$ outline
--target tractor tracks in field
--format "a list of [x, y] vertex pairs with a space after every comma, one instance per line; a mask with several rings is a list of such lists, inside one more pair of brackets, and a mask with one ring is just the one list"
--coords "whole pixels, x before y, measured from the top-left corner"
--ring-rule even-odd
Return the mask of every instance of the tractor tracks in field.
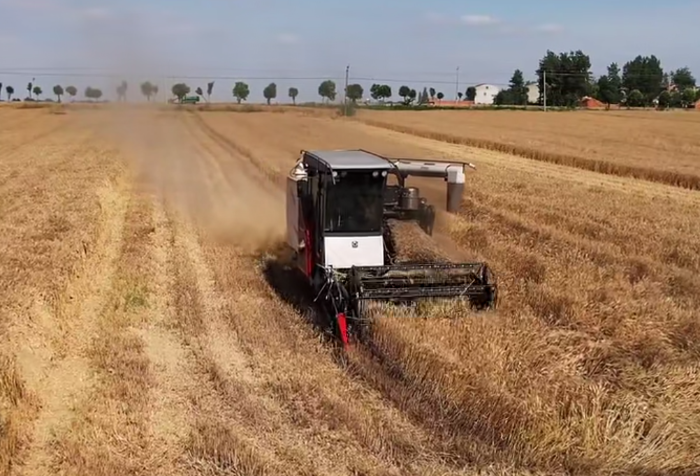
[[126, 206], [124, 182], [107, 183], [100, 193], [100, 203], [102, 212], [99, 236], [93, 253], [85, 257], [78, 271], [62, 293], [52, 296], [37, 296], [24, 323], [29, 323], [21, 328], [15, 327], [11, 329], [12, 341], [19, 344], [16, 353], [18, 366], [30, 392], [40, 397], [40, 412], [33, 423], [32, 440], [22, 472], [27, 476], [51, 473], [53, 454], [52, 446], [54, 433], [68, 430], [74, 414], [74, 404], [88, 392], [92, 382], [89, 349], [90, 341], [99, 327], [99, 315], [103, 311], [112, 282], [121, 244]]
[[[284, 175], [277, 170], [258, 158], [251, 150], [237, 143], [216, 130], [212, 127], [197, 113], [190, 113], [187, 118], [192, 120], [196, 125], [202, 131], [221, 148], [233, 154], [244, 157], [253, 165], [262, 176], [266, 178], [266, 181], [279, 186], [284, 185]], [[267, 185], [263, 182], [262, 184]]]
[[[350, 374], [340, 371], [339, 376], [346, 384], [359, 386], [365, 392], [379, 398], [385, 415], [399, 415], [406, 433], [414, 435], [412, 443], [406, 441], [393, 431], [398, 422], [384, 419], [385, 432], [382, 436], [393, 454], [403, 454], [405, 461], [421, 460], [415, 455], [421, 451], [437, 466], [442, 464], [436, 454], [449, 455], [446, 459], [457, 465], [469, 463], [469, 456], [457, 456], [466, 452], [466, 445], [483, 445], [479, 451], [485, 452], [489, 449], [487, 443], [459, 441], [455, 443], [449, 432], [457, 431], [466, 420], [460, 417], [450, 424], [453, 415], [460, 415], [460, 411], [436, 413], [435, 408], [450, 407], [455, 404], [434, 388], [433, 381], [416, 374], [411, 367], [411, 354], [410, 345], [403, 347], [395, 340], [385, 344], [384, 349], [371, 343], [358, 349], [350, 357]], [[296, 310], [290, 309], [284, 311], [278, 310], [275, 315], [290, 313], [290, 322], [295, 322], [310, 331], [312, 324], [304, 320]], [[355, 437], [361, 441], [369, 451], [377, 448], [373, 441], [378, 435], [355, 432]], [[270, 286], [283, 288], [294, 286], [288, 281], [300, 278], [290, 275], [280, 276]], [[297, 332], [286, 320], [276, 324], [287, 335]], [[452, 255], [462, 255], [464, 251], [450, 241]], [[273, 337], [267, 337], [267, 346], [272, 347], [279, 345]], [[356, 406], [370, 408], [375, 405], [366, 400]], [[398, 362], [392, 359], [398, 355], [406, 356], [406, 362]], [[260, 277], [251, 275], [249, 279], [261, 282]], [[393, 356], [384, 355], [387, 349], [393, 351]], [[299, 351], [296, 358], [303, 359], [303, 352]], [[363, 420], [359, 416], [354, 415], [351, 420]], [[353, 424], [346, 420], [347, 428], [353, 428]], [[375, 413], [372, 418], [386, 419]], [[261, 163], [259, 158], [251, 157], [254, 162]], [[401, 347], [400, 351], [391, 348], [392, 345]], [[295, 344], [296, 350], [304, 347], [300, 344]], [[449, 240], [445, 235], [441, 241]], [[241, 261], [241, 257], [230, 260]], [[451, 469], [443, 469], [448, 474]], [[397, 368], [403, 370], [397, 374]], [[282, 295], [286, 293], [278, 289]]]
[[[304, 472], [330, 474], [368, 473], [409, 474], [420, 473], [428, 467], [441, 468], [446, 473], [455, 472], [442, 462], [439, 448], [424, 429], [414, 425], [390, 401], [360, 379], [353, 379], [336, 365], [329, 349], [318, 341], [311, 326], [273, 291], [264, 276], [256, 253], [249, 253], [235, 232], [225, 241], [213, 241], [187, 217], [166, 212], [174, 230], [169, 242], [172, 267], [172, 311], [176, 332], [168, 331], [169, 337], [160, 337], [189, 362], [187, 366], [197, 378], [197, 385], [189, 389], [191, 405], [190, 432], [186, 445], [185, 460], [189, 466], [213, 468], [223, 464], [216, 452], [234, 451], [231, 440], [239, 450], [230, 458], [263, 474], [278, 472], [282, 474]], [[197, 130], [184, 136], [195, 145], [198, 171], [192, 175], [205, 182], [203, 189], [215, 188], [234, 210], [236, 201], [245, 204], [259, 199], [259, 187], [244, 185], [261, 172], [245, 164], [250, 160], [222, 146]], [[174, 375], [175, 358], [163, 375]], [[227, 180], [220, 175], [229, 171], [238, 173]], [[247, 218], [238, 216], [238, 224], [245, 228]], [[270, 182], [266, 188], [279, 191], [279, 185]], [[178, 392], [171, 390], [167, 392], [173, 398]], [[270, 219], [261, 214], [256, 220]]]

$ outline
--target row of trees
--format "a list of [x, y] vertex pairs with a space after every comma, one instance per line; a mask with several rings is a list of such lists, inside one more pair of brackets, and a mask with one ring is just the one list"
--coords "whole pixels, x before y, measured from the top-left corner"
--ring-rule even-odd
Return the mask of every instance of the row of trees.
[[[64, 89], [62, 85], [55, 85], [53, 88], [53, 93], [57, 98], [60, 103], [62, 98], [66, 93], [72, 97], [78, 96], [78, 89], [74, 86], [69, 86]], [[44, 94], [43, 89], [39, 86], [29, 82], [26, 88], [30, 100], [38, 99]], [[100, 99], [104, 93], [99, 89], [88, 86], [84, 91], [84, 96], [89, 99]], [[13, 96], [15, 95], [15, 88], [10, 85], [6, 85], [4, 90], [8, 101], [12, 101]], [[4, 84], [0, 83], [0, 90], [1, 92]]]
[[[436, 99], [441, 101], [444, 97], [444, 93], [438, 92], [433, 88], [426, 88], [420, 93], [408, 86], [404, 85], [398, 89], [398, 94], [406, 104], [416, 103], [423, 104]], [[325, 80], [319, 84], [317, 91], [324, 101], [334, 101], [337, 97], [337, 87], [335, 82], [331, 80]], [[391, 86], [384, 84], [373, 84], [370, 89], [370, 95], [374, 100], [383, 101], [393, 97], [393, 91]], [[237, 102], [240, 103], [247, 100], [251, 92], [248, 84], [242, 81], [238, 81], [233, 85], [232, 93]], [[350, 101], [356, 102], [364, 97], [365, 92], [362, 85], [356, 83], [348, 85], [346, 95]], [[189, 85], [181, 82], [174, 84], [171, 88], [171, 93], [182, 102], [192, 91]], [[159, 86], [148, 81], [140, 83], [140, 92], [149, 101], [159, 93]], [[77, 96], [78, 90], [73, 86], [64, 87], [57, 85], [52, 89], [59, 102], [66, 93], [73, 97]], [[277, 85], [273, 81], [263, 89], [263, 94], [268, 104], [278, 96]], [[127, 101], [129, 86], [128, 81], [122, 81], [116, 88], [117, 101], [122, 102]], [[216, 84], [213, 80], [207, 84], [206, 91], [198, 86], [194, 91], [197, 96], [206, 97], [208, 102]], [[84, 94], [87, 99], [100, 99], [103, 94], [102, 90], [96, 88], [86, 87]], [[35, 95], [38, 99], [43, 93], [42, 89], [31, 82], [26, 86], [31, 100]], [[295, 104], [300, 90], [295, 87], [289, 87], [287, 94]], [[10, 101], [16, 90], [11, 86], [7, 86], [6, 92]], [[472, 100], [476, 90], [472, 87], [467, 90], [467, 98], [471, 95]], [[464, 95], [459, 93], [460, 98]]]
[[[321, 83], [318, 88], [318, 94], [325, 100], [334, 101], [337, 95], [335, 81], [327, 80]], [[242, 81], [239, 81], [234, 84], [232, 91], [233, 96], [239, 104], [247, 100], [251, 92], [248, 84]], [[185, 83], [177, 83], [172, 86], [171, 93], [181, 101], [184, 100], [191, 91], [191, 88]], [[263, 95], [269, 105], [278, 95], [277, 84], [272, 82], [263, 89]], [[358, 84], [348, 86], [348, 96], [354, 101], [361, 98], [363, 94], [363, 88]], [[299, 93], [299, 89], [295, 87], [290, 87], [287, 92], [288, 95], [292, 100], [295, 105]], [[207, 86], [206, 96], [208, 101], [213, 91], [214, 82], [210, 82]], [[204, 96], [204, 92], [201, 87], [195, 88], [195, 94], [202, 97]]]
[[[700, 100], [700, 91], [697, 87], [695, 78], [687, 66], [671, 71], [664, 71], [660, 59], [653, 55], [647, 56], [639, 55], [624, 64], [621, 68], [615, 61], [607, 67], [607, 73], [595, 78], [590, 71], [591, 65], [590, 57], [580, 50], [556, 54], [549, 50], [540, 61], [536, 73], [539, 92], [539, 103], [543, 104], [545, 90], [548, 105], [566, 107], [577, 106], [584, 97], [592, 97], [608, 105], [615, 104], [630, 107], [657, 106], [661, 108], [676, 107], [690, 107]], [[516, 70], [507, 89], [501, 91], [494, 101], [498, 104], [523, 105], [528, 103], [527, 87], [521, 70]]]
[[[442, 100], [444, 96], [443, 92], [438, 92], [433, 88], [424, 88], [423, 92], [419, 94], [416, 90], [404, 85], [399, 88], [398, 93], [406, 104], [414, 103], [423, 104], [435, 99]], [[331, 80], [325, 80], [319, 84], [317, 92], [324, 101], [334, 101], [337, 97], [337, 87], [335, 82]], [[373, 84], [370, 90], [370, 94], [373, 99], [381, 101], [391, 98], [393, 94], [391, 86], [384, 84]], [[237, 102], [240, 103], [247, 100], [251, 91], [249, 85], [241, 80], [233, 85], [232, 93]], [[346, 95], [350, 101], [356, 102], [364, 97], [365, 92], [362, 85], [356, 83], [348, 85]], [[182, 102], [192, 91], [189, 85], [181, 82], [174, 84], [171, 88], [171, 93]], [[140, 84], [140, 92], [149, 101], [159, 93], [158, 85], [146, 81]], [[72, 97], [76, 96], [78, 92], [77, 87], [69, 86], [64, 89], [61, 85], [57, 85], [52, 89], [59, 102], [64, 94], [68, 93]], [[263, 89], [263, 94], [268, 104], [278, 96], [277, 85], [273, 81]], [[116, 87], [117, 101], [122, 102], [127, 101], [129, 86], [128, 82], [123, 81]], [[214, 88], [215, 81], [207, 83], [206, 91], [198, 86], [193, 92], [198, 96], [205, 97], [209, 100]], [[87, 87], [84, 93], [85, 97], [91, 99], [100, 99], [104, 93], [99, 89]], [[30, 96], [40, 97], [43, 93], [42, 89], [30, 82], [27, 87]], [[295, 87], [289, 87], [287, 94], [295, 104], [300, 90]], [[9, 101], [15, 92], [13, 86], [7, 86], [6, 90]], [[0, 91], [3, 86], [0, 82]]]

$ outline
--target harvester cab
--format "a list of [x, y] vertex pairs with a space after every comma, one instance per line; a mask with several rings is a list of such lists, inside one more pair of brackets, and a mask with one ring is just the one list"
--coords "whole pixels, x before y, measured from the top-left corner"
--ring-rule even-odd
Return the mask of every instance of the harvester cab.
[[[301, 151], [299, 159], [287, 177], [287, 245], [293, 250], [294, 264], [308, 279], [317, 302], [340, 340], [347, 345], [351, 336], [361, 336], [369, 323], [365, 310], [367, 301], [411, 302], [419, 299], [436, 298], [467, 299], [476, 308], [495, 307], [496, 285], [486, 263], [437, 264], [433, 263], [394, 264], [387, 220], [392, 219], [416, 221], [427, 234], [432, 234], [436, 211], [420, 194], [417, 188], [404, 186], [407, 176], [440, 177], [447, 181], [447, 212], [458, 211], [464, 185], [464, 171], [467, 163], [387, 158], [361, 149], [349, 150]], [[395, 177], [397, 185], [388, 185], [389, 175]]]

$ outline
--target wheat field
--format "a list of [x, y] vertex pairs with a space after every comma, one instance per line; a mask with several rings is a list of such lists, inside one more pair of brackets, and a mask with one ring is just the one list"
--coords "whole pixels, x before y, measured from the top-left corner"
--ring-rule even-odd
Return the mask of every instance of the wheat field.
[[[685, 184], [545, 158], [550, 153], [673, 174], [695, 174], [693, 137], [679, 132], [691, 115], [626, 117], [553, 114], [522, 121], [529, 113], [413, 113], [367, 112], [345, 119], [313, 114], [104, 107], [63, 110], [0, 108], [0, 287], [0, 474], [7, 475], [257, 475], [696, 474], [700, 469], [700, 278], [700, 195]], [[439, 214], [436, 240], [455, 259], [488, 261], [502, 284], [499, 310], [480, 313], [449, 307], [427, 309], [430, 319], [404, 319], [388, 310], [377, 316], [372, 347], [357, 346], [343, 366], [288, 295], [299, 288], [285, 276], [271, 276], [270, 265], [285, 231], [283, 179], [302, 148], [363, 148], [393, 156], [464, 159], [477, 165], [468, 175], [462, 210], [456, 215]], [[579, 147], [572, 138], [586, 129], [618, 130], [627, 141], [598, 139]], [[444, 210], [444, 182], [426, 179], [414, 181], [428, 199]], [[529, 156], [512, 147], [537, 148], [541, 156]]]
[[356, 116], [359, 120], [375, 126], [455, 143], [519, 155], [528, 158], [611, 174], [645, 179], [700, 190], [700, 164], [697, 159], [700, 149], [700, 139], [695, 132], [700, 125], [700, 116], [694, 111], [580, 111], [574, 112], [494, 111], [410, 111], [400, 112], [363, 110]]

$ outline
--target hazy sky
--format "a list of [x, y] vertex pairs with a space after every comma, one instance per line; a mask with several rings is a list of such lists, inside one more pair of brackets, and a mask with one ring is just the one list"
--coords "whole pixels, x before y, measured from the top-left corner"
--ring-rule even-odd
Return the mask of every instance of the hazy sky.
[[193, 89], [215, 78], [215, 99], [230, 99], [232, 84], [238, 78], [251, 84], [251, 100], [262, 100], [262, 87], [275, 78], [280, 101], [286, 101], [286, 91], [291, 85], [300, 88], [300, 100], [314, 100], [320, 78], [336, 79], [341, 91], [346, 64], [351, 64], [351, 76], [367, 88], [374, 80], [390, 83], [396, 92], [403, 83], [418, 88], [433, 86], [452, 97], [455, 91], [456, 67], [460, 67], [460, 91], [477, 82], [507, 83], [515, 67], [524, 70], [527, 79], [533, 79], [538, 60], [548, 48], [558, 52], [580, 48], [591, 56], [594, 73], [601, 73], [612, 60], [623, 63], [638, 54], [657, 54], [666, 70], [686, 65], [700, 75], [696, 22], [700, 15], [700, 4], [687, 0], [591, 1], [579, 4], [551, 0], [521, 1], [398, 0], [390, 2], [371, 0], [298, 0], [293, 2], [277, 0], [0, 0], [0, 81], [21, 91], [33, 75], [46, 92], [55, 84], [101, 87], [111, 95], [115, 80], [85, 75], [111, 71], [127, 75], [134, 90], [138, 81], [168, 75], [182, 76]]

